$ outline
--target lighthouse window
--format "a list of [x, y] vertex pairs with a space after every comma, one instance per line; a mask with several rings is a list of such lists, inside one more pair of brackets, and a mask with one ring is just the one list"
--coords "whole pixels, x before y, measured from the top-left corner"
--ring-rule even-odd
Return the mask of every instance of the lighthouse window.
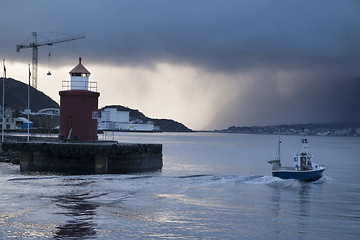
[[86, 73], [82, 73], [82, 77], [87, 77], [87, 74]]

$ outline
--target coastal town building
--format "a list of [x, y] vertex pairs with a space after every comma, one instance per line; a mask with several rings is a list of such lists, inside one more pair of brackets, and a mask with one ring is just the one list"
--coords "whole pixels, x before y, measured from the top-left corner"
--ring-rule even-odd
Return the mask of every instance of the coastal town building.
[[[16, 129], [16, 120], [17, 119], [13, 118], [13, 113], [11, 109], [9, 108], [5, 108], [4, 115], [5, 116], [4, 121], [4, 129]], [[3, 119], [3, 117], [1, 113], [0, 120], [0, 129], [2, 129]], [[2, 114], [2, 107], [0, 110]]]
[[59, 123], [60, 109], [56, 108], [47, 108], [37, 111], [39, 112], [30, 113], [30, 120], [35, 124], [33, 125], [37, 128], [46, 129], [53, 129], [58, 127]]
[[130, 112], [128, 111], [120, 111], [116, 109], [118, 108], [106, 108], [101, 111], [100, 112], [100, 117], [98, 120], [98, 129], [100, 130], [131, 131], [153, 131], [160, 130], [154, 126], [154, 123], [150, 121], [146, 123], [144, 123], [140, 120], [134, 121], [130, 121]]
[[16, 119], [16, 129], [23, 129], [34, 128], [34, 123], [28, 120], [27, 118], [23, 117], [19, 117], [17, 118]]
[[[26, 129], [29, 127], [29, 128], [33, 128], [34, 125], [33, 122], [29, 121], [24, 117], [15, 117], [11, 108], [6, 108], [4, 112], [5, 118], [4, 120], [5, 124], [4, 123], [5, 128], [3, 129], [7, 130]], [[2, 115], [1, 113], [0, 116], [0, 129], [2, 129], [2, 124], [3, 122]], [[0, 107], [0, 111], [2, 114], [1, 106]]]

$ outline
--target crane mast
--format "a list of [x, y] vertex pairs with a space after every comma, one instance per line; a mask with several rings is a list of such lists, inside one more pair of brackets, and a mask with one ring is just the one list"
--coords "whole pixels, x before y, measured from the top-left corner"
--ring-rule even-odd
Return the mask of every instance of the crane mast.
[[27, 48], [31, 48], [33, 49], [32, 60], [32, 71], [33, 69], [32, 78], [32, 86], [37, 89], [38, 61], [38, 47], [46, 45], [50, 46], [54, 44], [59, 43], [75, 40], [85, 38], [83, 35], [70, 37], [52, 40], [47, 41], [43, 42], [38, 42], [37, 33], [38, 32], [32, 32], [32, 34], [33, 42], [25, 45], [19, 44], [16, 45], [16, 49], [18, 53], [22, 49]]

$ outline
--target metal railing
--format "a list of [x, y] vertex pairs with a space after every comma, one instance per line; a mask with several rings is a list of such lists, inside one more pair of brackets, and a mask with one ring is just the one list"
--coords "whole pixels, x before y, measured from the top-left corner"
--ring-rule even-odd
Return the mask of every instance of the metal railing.
[[68, 90], [86, 90], [90, 91], [97, 92], [97, 82], [93, 82], [77, 81], [62, 81], [62, 89], [63, 91]]

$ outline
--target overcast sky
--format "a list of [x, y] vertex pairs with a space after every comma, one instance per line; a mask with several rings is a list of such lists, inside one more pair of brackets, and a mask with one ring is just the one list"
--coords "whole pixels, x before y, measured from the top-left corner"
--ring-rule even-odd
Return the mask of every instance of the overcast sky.
[[[22, 49], [20, 53], [16, 53], [16, 44], [31, 43], [31, 32], [39, 32], [39, 42], [67, 36], [48, 32], [59, 32], [71, 35], [85, 34], [85, 39], [56, 44], [52, 47], [44, 46], [39, 48], [39, 65], [38, 88], [58, 102], [62, 81], [70, 79], [68, 72], [77, 64], [79, 56], [83, 57], [83, 65], [91, 72], [90, 81], [97, 81], [100, 94], [99, 107], [112, 104], [119, 104], [140, 110], [149, 117], [174, 119], [195, 130], [226, 128], [233, 125], [238, 126], [299, 123], [360, 122], [360, 1], [356, 0], [169, 0], [60, 1], [2, 1], [0, 12], [1, 20], [0, 57], [6, 59], [7, 76], [27, 82], [27, 64], [31, 62], [32, 49]], [[50, 69], [52, 76], [45, 75]], [[51, 55], [49, 64], [49, 51]]]

